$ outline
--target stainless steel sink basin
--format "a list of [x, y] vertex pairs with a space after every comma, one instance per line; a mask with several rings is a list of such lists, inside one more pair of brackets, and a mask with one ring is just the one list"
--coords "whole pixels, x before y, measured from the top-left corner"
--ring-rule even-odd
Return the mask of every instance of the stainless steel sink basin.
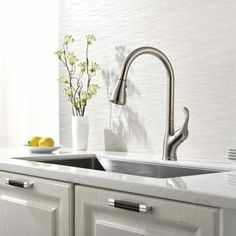
[[217, 170], [205, 169], [201, 169], [189, 167], [176, 166], [164, 164], [147, 163], [141, 162], [127, 161], [123, 161], [112, 159], [104, 158], [98, 157], [100, 158], [92, 157], [83, 157], [85, 158], [71, 159], [54, 160], [46, 161], [41, 162], [69, 166], [82, 168], [93, 169], [103, 171], [114, 172], [118, 173], [134, 175], [150, 177], [157, 178], [171, 178], [176, 177], [196, 175], [208, 174], [215, 173], [223, 171]]

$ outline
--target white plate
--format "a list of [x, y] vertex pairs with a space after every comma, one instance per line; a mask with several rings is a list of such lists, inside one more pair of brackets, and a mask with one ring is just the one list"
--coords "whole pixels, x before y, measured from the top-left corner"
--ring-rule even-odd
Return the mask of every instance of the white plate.
[[26, 145], [24, 145], [26, 149], [32, 153], [52, 153], [52, 152], [57, 150], [63, 146], [61, 145], [50, 147], [32, 147], [25, 144]]

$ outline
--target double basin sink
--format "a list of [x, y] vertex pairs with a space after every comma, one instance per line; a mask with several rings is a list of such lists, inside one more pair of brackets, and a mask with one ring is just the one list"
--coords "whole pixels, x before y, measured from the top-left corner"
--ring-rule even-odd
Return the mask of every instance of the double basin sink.
[[68, 166], [81, 168], [92, 169], [102, 171], [113, 172], [125, 174], [135, 175], [156, 178], [172, 178], [176, 177], [197, 175], [208, 174], [222, 172], [222, 170], [204, 169], [206, 168], [198, 169], [200, 168], [177, 166], [179, 165], [173, 165], [154, 163], [142, 162], [128, 161], [112, 159], [104, 157], [78, 157], [80, 158], [61, 159], [57, 159], [43, 160], [39, 162]]

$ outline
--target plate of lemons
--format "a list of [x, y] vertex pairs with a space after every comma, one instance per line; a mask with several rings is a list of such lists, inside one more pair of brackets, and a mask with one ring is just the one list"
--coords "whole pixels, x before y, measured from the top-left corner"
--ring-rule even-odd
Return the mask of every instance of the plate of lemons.
[[32, 153], [52, 153], [52, 152], [57, 150], [63, 146], [60, 145], [56, 146], [54, 145], [54, 141], [53, 139], [49, 137], [45, 137], [43, 138], [39, 136], [35, 136], [31, 137], [27, 143], [28, 144], [24, 144], [24, 145], [27, 149], [29, 151]]

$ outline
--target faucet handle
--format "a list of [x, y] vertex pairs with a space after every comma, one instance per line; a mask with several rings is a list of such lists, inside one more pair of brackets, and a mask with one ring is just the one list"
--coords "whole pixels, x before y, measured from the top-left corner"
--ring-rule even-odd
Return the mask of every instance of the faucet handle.
[[184, 107], [184, 112], [185, 118], [184, 123], [182, 127], [182, 128], [179, 129], [175, 131], [174, 139], [177, 145], [177, 146], [181, 143], [187, 138], [189, 133], [188, 129], [189, 117], [189, 112], [188, 108]]
[[184, 110], [185, 120], [182, 128], [182, 132], [185, 136], [187, 138], [189, 132], [188, 131], [189, 116], [189, 109], [186, 107], [184, 107], [183, 112]]
[[[174, 135], [168, 137], [168, 139], [164, 142], [167, 142], [168, 145], [166, 146], [170, 149], [164, 149], [164, 153], [169, 153], [170, 155], [168, 160], [177, 160], [177, 149], [179, 145], [187, 139], [189, 133], [188, 129], [189, 117], [189, 112], [188, 108], [184, 107], [184, 112], [185, 118], [183, 126], [179, 129], [174, 132]], [[166, 147], [165, 145], [164, 148]]]

